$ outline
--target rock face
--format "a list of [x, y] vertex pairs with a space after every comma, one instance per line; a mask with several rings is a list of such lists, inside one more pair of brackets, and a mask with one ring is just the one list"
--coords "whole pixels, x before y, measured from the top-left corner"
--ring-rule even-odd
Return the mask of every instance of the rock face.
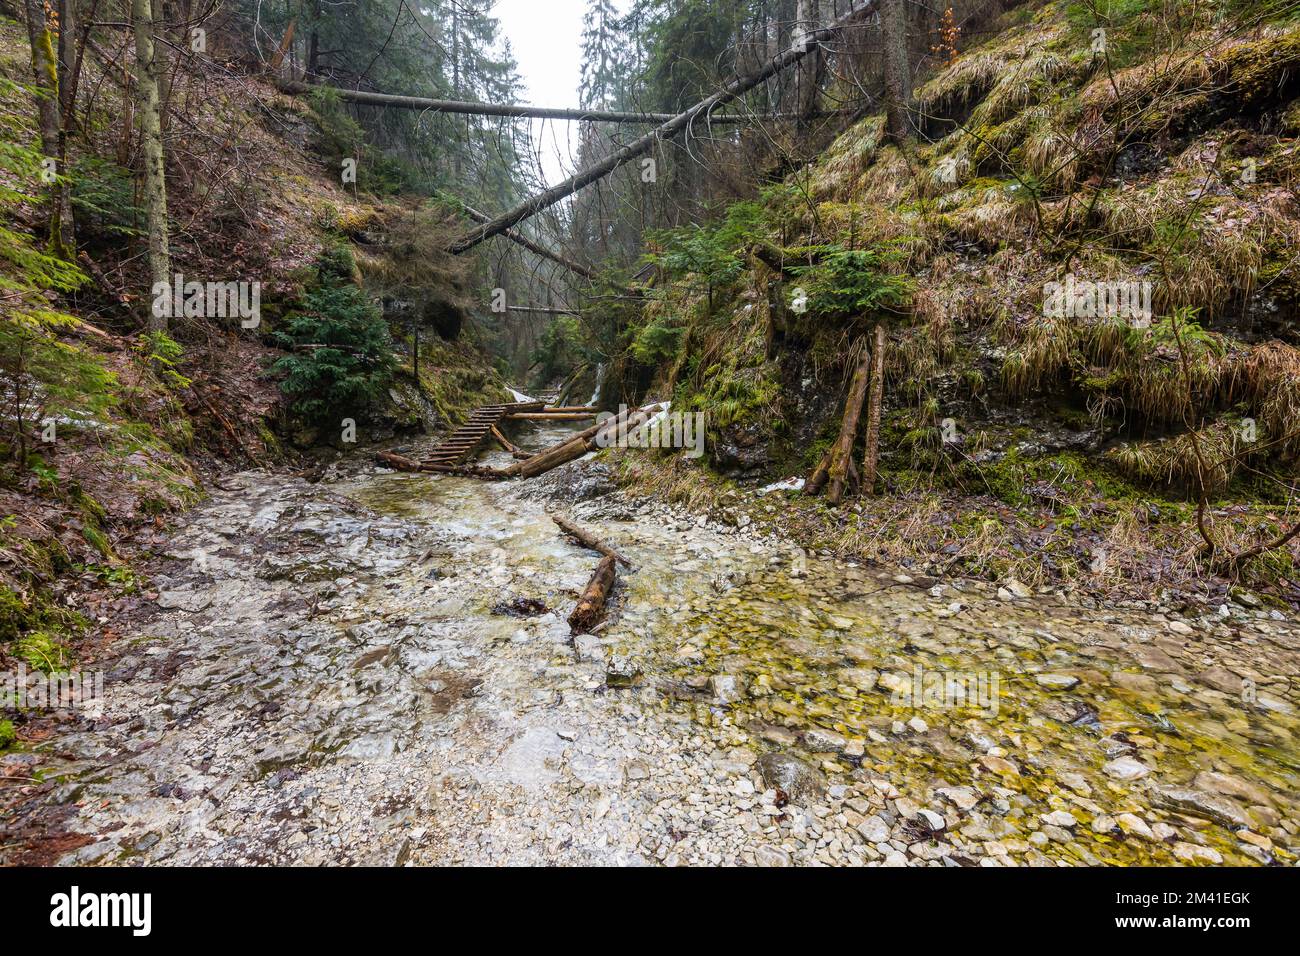
[[766, 785], [784, 791], [791, 801], [801, 806], [807, 806], [820, 800], [826, 792], [827, 780], [821, 772], [802, 760], [789, 754], [775, 751], [763, 754], [757, 761], [757, 766]]
[[772, 461], [766, 437], [757, 425], [734, 425], [722, 429], [712, 444], [712, 459], [719, 471], [728, 476], [751, 472], [765, 467]]

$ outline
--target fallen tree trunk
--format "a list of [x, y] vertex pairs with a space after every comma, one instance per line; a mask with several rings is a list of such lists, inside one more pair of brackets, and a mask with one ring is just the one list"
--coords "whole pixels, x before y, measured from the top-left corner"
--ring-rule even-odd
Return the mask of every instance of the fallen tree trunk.
[[526, 461], [517, 463], [504, 470], [504, 477], [531, 478], [564, 464], [577, 459], [600, 446], [605, 439], [615, 436], [620, 431], [625, 434], [645, 423], [662, 407], [657, 404], [605, 420], [579, 433], [575, 437], [541, 452]]
[[377, 460], [399, 470], [406, 471], [420, 471], [431, 469], [423, 462], [390, 452], [380, 451], [375, 454]]
[[616, 558], [611, 555], [602, 557], [583, 592], [577, 605], [567, 620], [573, 633], [586, 633], [600, 621], [603, 616], [608, 595], [616, 580]]
[[797, 44], [771, 60], [760, 70], [732, 81], [721, 90], [699, 102], [684, 112], [672, 117], [650, 132], [561, 183], [538, 194], [452, 242], [447, 251], [460, 255], [489, 238], [505, 231], [637, 158], [651, 152], [663, 140], [672, 138], [688, 128], [697, 119], [710, 113], [713, 109], [742, 95], [803, 58], [820, 43], [830, 39], [845, 27], [862, 18], [875, 9], [877, 0], [867, 0], [864, 4], [827, 27], [809, 32]]
[[431, 460], [425, 461], [417, 460], [390, 452], [375, 452], [376, 460], [385, 465], [400, 471], [443, 474], [492, 480], [499, 480], [509, 477], [503, 470], [487, 466], [461, 465]]
[[616, 564], [620, 563], [629, 568], [630, 562], [609, 545], [560, 515], [552, 515], [553, 520], [562, 532], [576, 540], [581, 545], [599, 553], [602, 557], [568, 620], [573, 634], [586, 633], [600, 621], [603, 616], [608, 595], [616, 580]]
[[[540, 107], [522, 104], [494, 104], [372, 92], [290, 81], [281, 84], [281, 89], [286, 93], [303, 94], [316, 90], [327, 91], [345, 102], [381, 107], [462, 114], [518, 118], [532, 118], [632, 124], [662, 124], [674, 118], [674, 114], [550, 107]], [[728, 114], [711, 117], [715, 122], [743, 122], [770, 117], [741, 114]]]
[[831, 456], [827, 497], [829, 503], [836, 506], [842, 501], [851, 476], [852, 453], [858, 430], [858, 426], [867, 390], [871, 360], [871, 350], [867, 348], [865, 340], [860, 340], [860, 357], [853, 376], [845, 408], [841, 430]]
[[[502, 235], [534, 253], [562, 266], [571, 272], [593, 281], [599, 277], [596, 271], [543, 246], [517, 230], [507, 229]], [[467, 205], [462, 201], [458, 201], [460, 206], [470, 218], [479, 223], [487, 223], [491, 221], [491, 217], [484, 213]]]
[[503, 420], [572, 421], [590, 419], [597, 413], [593, 411], [585, 412], [556, 412], [545, 411], [539, 412], [513, 413], [503, 416]]
[[583, 546], [599, 553], [603, 556], [612, 557], [625, 567], [631, 568], [630, 562], [611, 546], [597, 538], [589, 532], [573, 523], [565, 517], [558, 515], [552, 515], [552, 519], [562, 531]]

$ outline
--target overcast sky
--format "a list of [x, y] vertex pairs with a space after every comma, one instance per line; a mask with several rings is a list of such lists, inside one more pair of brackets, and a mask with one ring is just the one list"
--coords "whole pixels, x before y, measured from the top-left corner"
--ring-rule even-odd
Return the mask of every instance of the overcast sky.
[[[527, 85], [526, 104], [547, 107], [577, 107], [581, 71], [581, 33], [586, 0], [496, 0], [491, 10], [500, 22], [503, 35], [509, 39], [521, 75]], [[563, 121], [533, 121], [533, 140], [539, 146], [547, 183], [554, 184], [571, 173], [577, 142], [577, 123]], [[615, 5], [621, 11], [627, 6], [626, 0], [618, 0]]]

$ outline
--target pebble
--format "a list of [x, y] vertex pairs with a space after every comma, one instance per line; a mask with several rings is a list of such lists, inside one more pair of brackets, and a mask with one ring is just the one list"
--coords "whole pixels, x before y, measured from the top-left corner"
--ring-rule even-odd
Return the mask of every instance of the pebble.
[[1146, 821], [1131, 813], [1119, 814], [1116, 820], [1119, 827], [1124, 833], [1136, 835], [1145, 839], [1154, 841], [1156, 838]]
[[1057, 810], [1050, 813], [1042, 815], [1040, 818], [1047, 824], [1063, 828], [1070, 828], [1077, 825], [1077, 821], [1073, 814], [1066, 810]]
[[1129, 756], [1122, 756], [1103, 764], [1103, 772], [1114, 779], [1126, 781], [1139, 779], [1150, 773], [1150, 768], [1141, 762]]
[[1223, 861], [1222, 855], [1212, 848], [1183, 842], [1176, 842], [1173, 847], [1174, 856], [1185, 862], [1199, 864], [1221, 865]]
[[1079, 678], [1064, 674], [1039, 674], [1034, 678], [1039, 685], [1052, 690], [1070, 690], [1080, 683]]

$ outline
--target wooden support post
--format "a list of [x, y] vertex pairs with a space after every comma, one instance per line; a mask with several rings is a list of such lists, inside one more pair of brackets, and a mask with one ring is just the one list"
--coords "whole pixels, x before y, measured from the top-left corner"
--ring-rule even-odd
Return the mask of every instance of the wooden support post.
[[877, 323], [874, 331], [873, 368], [870, 395], [868, 402], [868, 420], [862, 472], [862, 489], [864, 494], [873, 494], [877, 480], [877, 473], [885, 370], [886, 334], [883, 324]]
[[850, 466], [861, 413], [867, 390], [872, 352], [867, 347], [865, 340], [859, 340], [860, 357], [851, 382], [840, 433], [832, 452], [827, 493], [827, 500], [833, 505], [838, 505], [843, 499], [850, 477]]

